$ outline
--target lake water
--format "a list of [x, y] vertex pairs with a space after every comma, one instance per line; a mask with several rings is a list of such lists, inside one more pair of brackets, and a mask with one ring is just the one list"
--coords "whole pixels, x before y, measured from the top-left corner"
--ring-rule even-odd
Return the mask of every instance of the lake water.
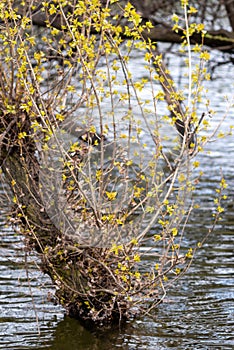
[[[214, 349], [234, 349], [234, 255], [233, 251], [234, 217], [234, 136], [212, 143], [207, 147], [213, 152], [199, 157], [204, 175], [198, 189], [197, 195], [203, 206], [193, 213], [185, 234], [185, 239], [190, 243], [200, 241], [211, 225], [211, 213], [214, 208], [212, 194], [220, 181], [221, 169], [228, 184], [228, 198], [225, 204], [226, 210], [222, 219], [203, 247], [199, 250], [191, 267], [183, 278], [179, 280], [167, 294], [165, 300], [154, 312], [154, 318], [143, 317], [130, 322], [123, 328], [105, 332], [94, 332], [84, 329], [77, 321], [64, 316], [64, 311], [60, 306], [56, 306], [47, 299], [54, 292], [49, 279], [40, 272], [37, 266], [38, 260], [31, 252], [29, 256], [25, 252], [21, 237], [2, 224], [0, 230], [0, 349], [49, 349], [53, 350], [114, 349]], [[221, 66], [215, 73], [214, 80], [208, 83], [210, 100], [213, 109], [217, 110], [217, 120], [225, 114], [226, 103], [223, 96], [227, 95], [232, 99], [231, 92], [233, 88], [233, 66]], [[228, 130], [229, 126], [234, 124], [234, 114], [232, 108], [223, 126], [223, 130]]]

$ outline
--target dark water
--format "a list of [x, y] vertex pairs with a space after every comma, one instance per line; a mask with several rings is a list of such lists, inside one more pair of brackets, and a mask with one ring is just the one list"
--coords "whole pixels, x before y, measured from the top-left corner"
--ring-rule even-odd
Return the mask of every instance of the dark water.
[[[198, 195], [203, 206], [193, 213], [185, 234], [187, 242], [191, 244], [201, 240], [211, 225], [211, 215], [214, 205], [211, 196], [220, 180], [220, 167], [228, 184], [228, 198], [225, 205], [226, 209], [222, 219], [203, 247], [199, 250], [191, 267], [184, 277], [169, 291], [165, 300], [154, 312], [153, 318], [143, 317], [128, 323], [123, 329], [96, 333], [84, 329], [77, 321], [64, 316], [64, 310], [47, 300], [48, 293], [53, 292], [50, 282], [44, 275], [39, 272], [37, 258], [32, 254], [25, 253], [21, 237], [13, 232], [11, 228], [1, 227], [0, 234], [0, 349], [51, 349], [55, 350], [92, 349], [221, 349], [234, 349], [234, 255], [233, 251], [234, 219], [234, 135], [207, 146], [213, 153], [203, 155], [200, 159], [203, 170], [205, 174], [199, 186]], [[230, 93], [232, 81], [230, 77], [232, 67], [223, 67], [216, 74], [215, 80], [210, 83], [210, 98], [214, 108], [222, 117], [226, 105], [223, 96]], [[227, 130], [233, 123], [234, 115], [232, 109], [222, 129]]]
[[[233, 331], [234, 327], [234, 259], [233, 252], [234, 208], [230, 199], [230, 207], [223, 220], [198, 254], [192, 266], [185, 276], [169, 292], [164, 303], [160, 304], [155, 312], [153, 319], [145, 317], [131, 322], [123, 329], [95, 334], [86, 330], [76, 321], [64, 316], [63, 309], [47, 301], [47, 293], [52, 291], [49, 280], [38, 272], [37, 262], [34, 256], [27, 258], [28, 277], [25, 272], [25, 256], [20, 238], [14, 235], [11, 230], [2, 229], [1, 235], [0, 258], [1, 265], [0, 282], [0, 349], [67, 349], [176, 349], [233, 349], [234, 345]], [[199, 239], [203, 234], [206, 228], [206, 217], [193, 217], [194, 223], [191, 227], [191, 240]], [[29, 276], [30, 288], [28, 281]], [[199, 220], [199, 224], [195, 221]]]

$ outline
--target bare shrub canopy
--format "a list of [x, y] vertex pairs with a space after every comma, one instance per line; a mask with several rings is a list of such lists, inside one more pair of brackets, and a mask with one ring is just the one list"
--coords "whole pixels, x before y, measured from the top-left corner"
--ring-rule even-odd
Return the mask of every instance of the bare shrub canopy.
[[[202, 116], [197, 115], [197, 105], [204, 103], [202, 81], [210, 78], [205, 65], [209, 58], [209, 53], [201, 43], [191, 47], [190, 38], [194, 33], [205, 35], [204, 25], [199, 23], [189, 23], [189, 14], [196, 14], [195, 8], [182, 1], [183, 18], [173, 14], [174, 31], [183, 31], [181, 52], [186, 55], [186, 85], [179, 92], [157, 46], [149, 37], [153, 27], [152, 22], [143, 20], [133, 5], [119, 1], [108, 1], [104, 3], [97, 0], [75, 1], [56, 0], [24, 2], [2, 1], [0, 5], [1, 31], [0, 37], [1, 53], [0, 71], [1, 155], [3, 172], [14, 193], [13, 201], [17, 207], [15, 217], [30, 246], [34, 246], [41, 255], [44, 271], [50, 275], [57, 288], [57, 296], [70, 315], [101, 324], [128, 317], [130, 310], [139, 305], [142, 309], [153, 308], [165, 294], [166, 288], [184, 272], [190, 263], [194, 253], [194, 247], [181, 251], [184, 232], [189, 215], [193, 207], [192, 194], [201, 173], [191, 176], [200, 163], [193, 158], [202, 150], [216, 130], [208, 132], [208, 104]], [[216, 201], [215, 222], [223, 210], [221, 206], [222, 191], [227, 185], [222, 178]], [[150, 253], [152, 262], [146, 268], [144, 260]], [[169, 110], [165, 116], [165, 105]], [[137, 64], [144, 61], [144, 67]], [[145, 300], [152, 302], [146, 305]]]

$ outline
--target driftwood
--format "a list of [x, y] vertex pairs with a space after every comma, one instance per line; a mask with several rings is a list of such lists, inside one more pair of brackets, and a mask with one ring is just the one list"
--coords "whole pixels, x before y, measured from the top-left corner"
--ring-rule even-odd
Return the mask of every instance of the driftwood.
[[[132, 1], [138, 12], [146, 23], [149, 19], [153, 23], [153, 28], [148, 32], [144, 32], [145, 38], [155, 42], [163, 42], [179, 44], [184, 40], [182, 38], [183, 34], [179, 29], [177, 33], [171, 29], [171, 24], [161, 21], [155, 19], [155, 15], [157, 15], [157, 11], [163, 11], [165, 6], [171, 15], [178, 8], [173, 8], [175, 1], [168, 3], [169, 2], [153, 1], [144, 1], [140, 2], [136, 1]], [[190, 38], [192, 44], [203, 44], [213, 49], [216, 49], [224, 53], [234, 54], [234, 31], [230, 31], [222, 28], [218, 29], [207, 29], [204, 34], [193, 33]], [[64, 19], [58, 15], [50, 15], [41, 11], [42, 1], [37, 1], [37, 7], [32, 12], [32, 24], [39, 26], [46, 27], [49, 21], [54, 28], [60, 29], [64, 24]], [[234, 22], [234, 18], [233, 1], [225, 0], [226, 12], [233, 30]], [[114, 4], [112, 7], [112, 16], [113, 16], [120, 11], [119, 7]], [[28, 13], [27, 5], [19, 11], [23, 14]], [[74, 8], [68, 7], [63, 11], [72, 13], [73, 9]], [[102, 0], [103, 6], [105, 6], [107, 2], [106, 0]], [[121, 16], [117, 23], [117, 24], [121, 24]], [[124, 1], [120, 3], [123, 5], [128, 2]], [[20, 7], [20, 6], [16, 0], [16, 5]], [[123, 25], [125, 25], [125, 21], [123, 19]]]

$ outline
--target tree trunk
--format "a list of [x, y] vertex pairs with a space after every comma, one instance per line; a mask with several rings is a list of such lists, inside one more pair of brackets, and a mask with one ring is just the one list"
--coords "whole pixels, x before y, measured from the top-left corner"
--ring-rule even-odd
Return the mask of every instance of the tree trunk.
[[[64, 306], [68, 315], [78, 319], [88, 327], [94, 325], [100, 327], [124, 320], [129, 309], [130, 303], [126, 301], [121, 288], [111, 272], [112, 267], [118, 264], [118, 257], [113, 253], [109, 255], [111, 268], [102, 262], [102, 257], [106, 257], [106, 249], [92, 247], [88, 248], [79, 248], [76, 241], [68, 240], [64, 238], [61, 232], [53, 223], [45, 211], [39, 187], [39, 173], [40, 167], [35, 152], [36, 148], [33, 140], [29, 137], [18, 140], [19, 129], [17, 125], [21, 125], [20, 131], [30, 135], [30, 125], [27, 121], [22, 130], [22, 120], [30, 120], [28, 116], [19, 115], [12, 117], [14, 121], [10, 128], [4, 128], [5, 132], [2, 133], [1, 152], [1, 167], [6, 180], [13, 192], [15, 207], [15, 223], [21, 226], [21, 231], [25, 237], [25, 241], [29, 249], [36, 249], [41, 259], [41, 268], [43, 272], [49, 275], [57, 290], [56, 295], [60, 304]], [[0, 130], [7, 124], [1, 117]], [[7, 119], [11, 119], [10, 114]]]

